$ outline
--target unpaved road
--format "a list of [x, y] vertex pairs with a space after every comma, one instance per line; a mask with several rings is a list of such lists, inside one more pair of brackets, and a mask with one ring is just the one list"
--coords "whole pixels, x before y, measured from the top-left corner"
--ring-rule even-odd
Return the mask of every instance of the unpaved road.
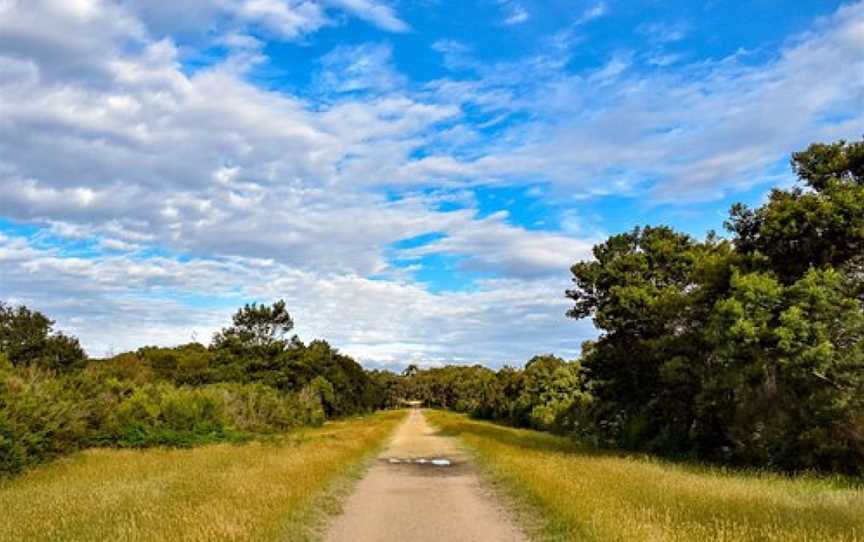
[[[455, 541], [476, 542], [489, 541], [502, 542], [527, 540], [483, 485], [453, 438], [437, 435], [420, 410], [413, 410], [396, 431], [390, 443], [347, 501], [344, 513], [336, 519], [324, 538], [328, 542], [394, 542]], [[417, 463], [417, 459], [445, 459], [451, 462], [450, 466], [441, 466], [430, 463]]]

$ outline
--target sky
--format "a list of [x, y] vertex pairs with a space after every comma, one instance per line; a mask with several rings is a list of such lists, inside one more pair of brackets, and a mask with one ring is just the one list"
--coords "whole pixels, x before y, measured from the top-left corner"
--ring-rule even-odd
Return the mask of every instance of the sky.
[[0, 300], [41, 310], [56, 320], [58, 329], [77, 335], [91, 356], [104, 356], [147, 345], [170, 345], [196, 340], [206, 343], [243, 303], [286, 300], [301, 340], [324, 338], [369, 368], [468, 363], [520, 365], [537, 352], [577, 357], [582, 343], [597, 336], [591, 322], [565, 318], [570, 264], [590, 257], [593, 244], [640, 224], [667, 224], [698, 237], [721, 227], [732, 202], [761, 203], [772, 186], [790, 187], [789, 155], [815, 141], [860, 138], [864, 132], [864, 2], [751, 0], [154, 0], [0, 0]]

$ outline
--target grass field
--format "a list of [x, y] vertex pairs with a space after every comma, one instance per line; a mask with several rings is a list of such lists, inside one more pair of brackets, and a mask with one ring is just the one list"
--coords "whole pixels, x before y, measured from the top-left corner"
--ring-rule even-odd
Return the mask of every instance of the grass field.
[[793, 479], [771, 474], [724, 472], [718, 469], [679, 465], [643, 457], [627, 457], [581, 449], [568, 439], [534, 431], [514, 429], [472, 420], [458, 414], [435, 411], [428, 413], [428, 419], [445, 433], [459, 436], [475, 453], [486, 474], [514, 499], [517, 507], [526, 508], [538, 539], [606, 541], [864, 541], [864, 489], [852, 487], [848, 480], [808, 477]]
[[92, 449], [34, 470], [18, 478], [0, 482], [0, 540], [88, 540], [304, 540], [313, 536], [321, 519], [338, 510], [339, 494], [345, 490], [352, 475], [358, 475], [370, 454], [380, 447], [405, 412], [387, 412], [350, 420], [330, 423], [321, 428], [300, 430], [270, 442], [255, 442], [242, 445], [220, 444], [191, 449], [153, 449], [140, 451]]

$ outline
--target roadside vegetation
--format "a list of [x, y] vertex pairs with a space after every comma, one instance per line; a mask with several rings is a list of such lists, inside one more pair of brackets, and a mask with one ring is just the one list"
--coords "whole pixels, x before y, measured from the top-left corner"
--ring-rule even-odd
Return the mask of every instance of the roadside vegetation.
[[789, 190], [774, 189], [765, 204], [755, 209], [734, 205], [727, 223], [729, 240], [710, 232], [701, 240], [664, 226], [649, 226], [613, 236], [594, 247], [594, 259], [573, 264], [570, 318], [592, 318], [600, 337], [583, 345], [581, 359], [564, 360], [552, 355], [535, 356], [522, 369], [505, 367], [497, 371], [478, 365], [421, 369], [411, 365], [402, 374], [367, 370], [320, 339], [307, 344], [289, 335], [294, 325], [284, 302], [245, 305], [208, 345], [192, 343], [171, 348], [146, 347], [102, 360], [89, 360], [75, 338], [54, 331], [50, 318], [26, 307], [0, 304], [0, 475], [18, 474], [32, 465], [90, 447], [190, 446], [221, 441], [243, 441], [398, 405], [407, 399], [515, 426], [551, 431], [597, 448], [644, 452], [663, 457], [785, 472], [816, 471], [860, 476], [864, 471], [864, 141], [814, 145], [792, 157], [792, 167], [801, 182]]
[[431, 411], [426, 417], [445, 434], [458, 437], [473, 451], [486, 474], [521, 508], [527, 509], [529, 529], [538, 540], [615, 541], [778, 541], [864, 541], [864, 488], [847, 478], [810, 476], [791, 477], [765, 472], [746, 472], [671, 463], [646, 456], [606, 452], [577, 444], [573, 439], [530, 430], [507, 427], [444, 411]]
[[281, 300], [272, 306], [247, 305], [236, 313], [231, 324], [215, 336], [209, 348], [195, 342], [173, 348], [148, 347], [102, 360], [87, 360], [76, 339], [53, 331], [51, 320], [37, 311], [0, 304], [0, 476], [18, 473], [26, 468], [89, 447], [144, 448], [154, 446], [186, 447], [222, 441], [241, 441], [277, 434], [302, 426], [320, 426], [325, 420], [371, 412], [383, 405], [375, 383], [359, 364], [319, 340], [306, 345], [294, 337], [285, 337], [294, 325]]
[[91, 449], [0, 482], [0, 508], [3, 519], [0, 540], [83, 540], [174, 540], [197, 541], [224, 540], [313, 540], [324, 517], [338, 511], [340, 494], [362, 467], [404, 417], [404, 411], [392, 411], [328, 423], [322, 428], [304, 428], [260, 442], [209, 445], [190, 449], [157, 448], [146, 450]]
[[521, 370], [505, 368], [496, 372], [480, 366], [407, 371], [402, 384], [407, 393], [428, 404], [522, 427], [552, 430], [602, 448], [646, 452], [667, 457], [789, 472], [814, 470], [855, 475], [864, 474], [864, 141], [851, 143], [818, 144], [793, 155], [792, 164], [801, 184], [789, 190], [774, 189], [765, 205], [755, 209], [734, 205], [727, 225], [732, 239], [723, 239], [711, 232], [702, 241], [664, 226], [640, 228], [614, 236], [594, 248], [594, 260], [576, 263], [572, 268], [574, 287], [566, 294], [574, 303], [568, 315], [575, 318], [592, 317], [600, 337], [583, 345], [581, 359], [568, 362], [551, 356], [537, 356]]

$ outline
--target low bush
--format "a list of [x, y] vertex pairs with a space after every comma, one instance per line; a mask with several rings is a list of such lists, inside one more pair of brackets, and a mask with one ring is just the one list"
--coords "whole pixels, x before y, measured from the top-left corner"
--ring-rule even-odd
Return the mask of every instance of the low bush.
[[139, 447], [157, 445], [186, 446], [241, 436], [231, 430], [220, 395], [214, 391], [206, 388], [194, 389], [177, 388], [168, 384], [161, 383], [143, 385], [120, 404], [113, 429], [115, 443], [121, 446]]
[[14, 473], [36, 463], [77, 450], [88, 441], [90, 424], [89, 402], [82, 399], [76, 388], [65, 385], [63, 380], [51, 377], [42, 370], [30, 369], [16, 372], [0, 371], [0, 473]]
[[111, 376], [100, 368], [60, 375], [36, 368], [14, 368], [0, 356], [0, 475], [15, 473], [29, 466], [90, 446], [124, 447], [171, 446], [184, 447], [210, 442], [246, 439], [258, 434], [270, 434], [305, 425], [321, 425], [325, 418], [320, 394], [311, 386], [296, 393], [284, 393], [262, 384], [219, 384], [196, 387], [180, 387], [164, 382], [137, 384]]

